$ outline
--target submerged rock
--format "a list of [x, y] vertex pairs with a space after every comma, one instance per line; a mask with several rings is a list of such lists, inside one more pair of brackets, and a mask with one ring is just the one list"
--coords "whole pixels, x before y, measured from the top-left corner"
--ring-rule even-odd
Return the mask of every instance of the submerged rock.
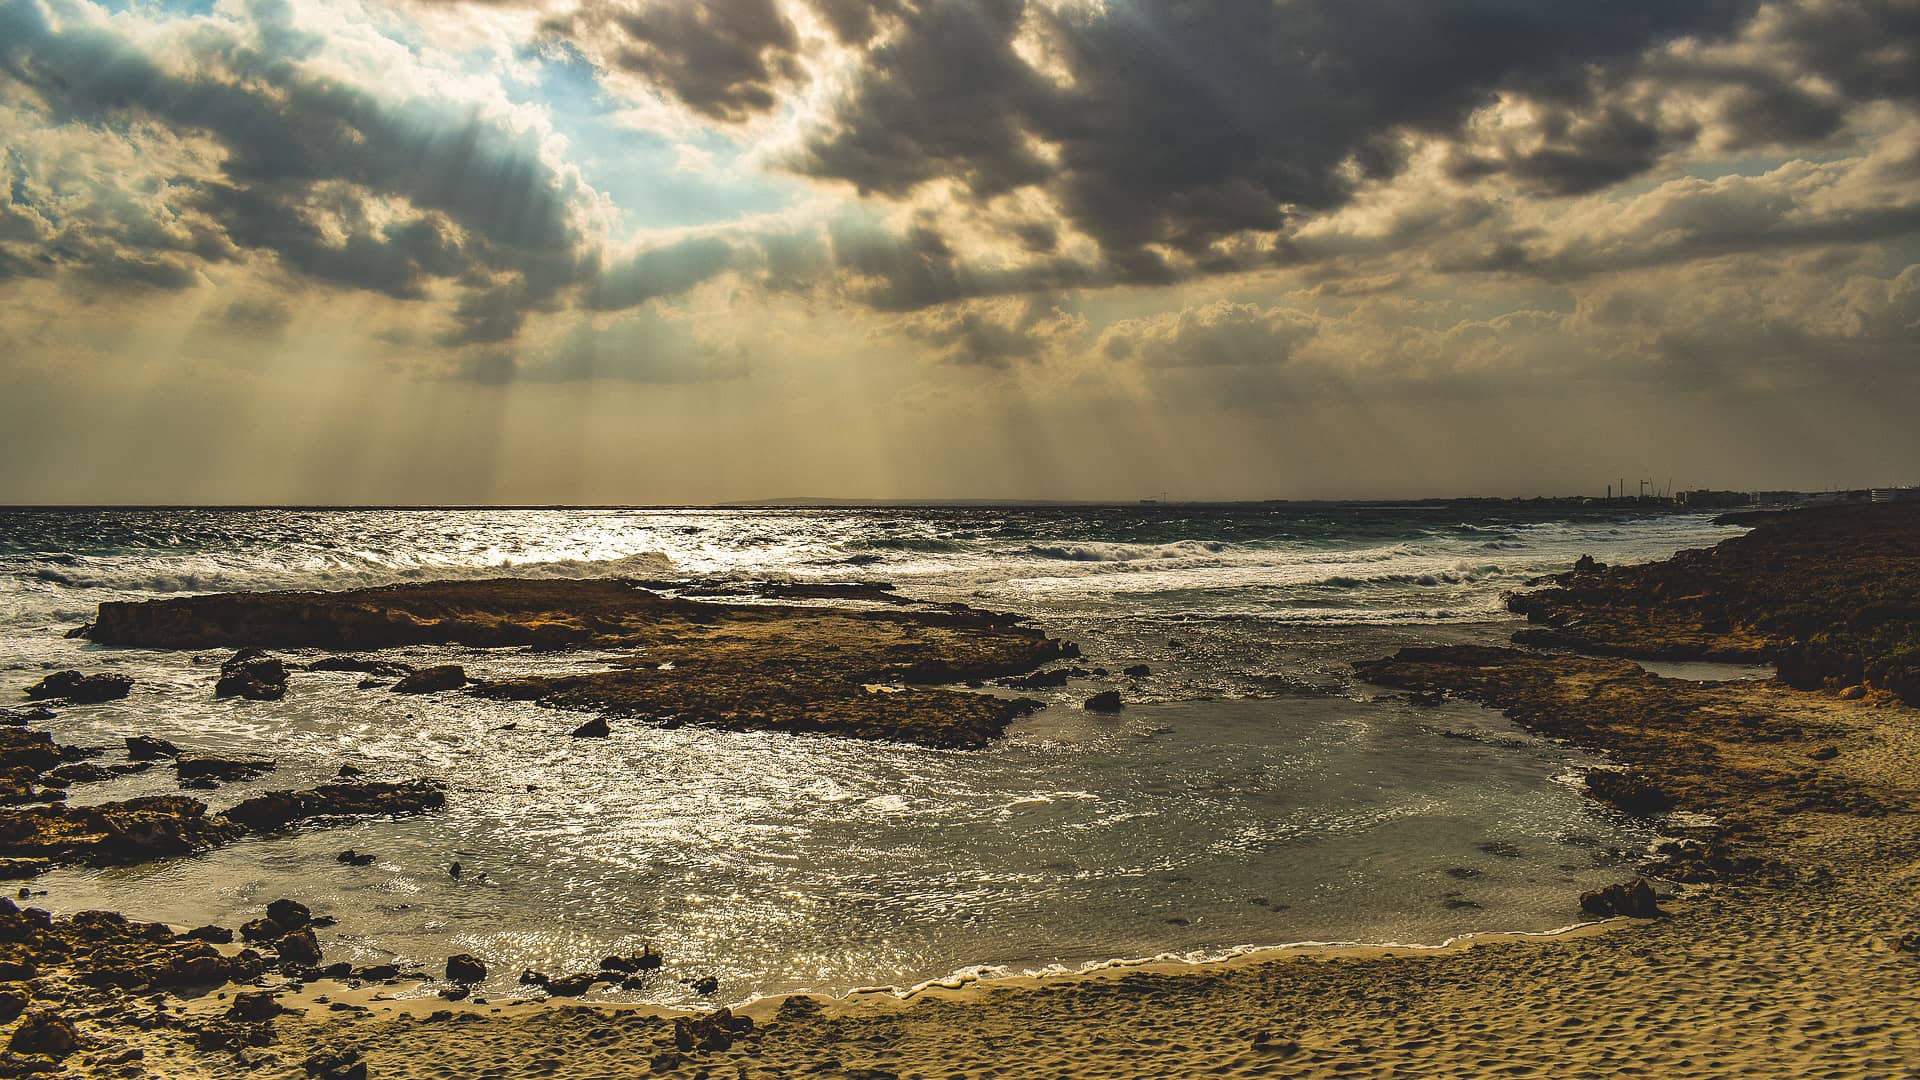
[[38, 700], [61, 700], [81, 704], [100, 703], [127, 697], [134, 683], [131, 677], [118, 674], [83, 675], [78, 670], [62, 670], [49, 675], [24, 692], [28, 698]]
[[131, 759], [138, 761], [177, 757], [180, 753], [179, 749], [169, 741], [155, 737], [143, 736], [130, 736], [125, 739], [126, 750]]
[[402, 678], [391, 686], [392, 692], [415, 694], [454, 690], [465, 686], [468, 680], [462, 667], [458, 665], [439, 665], [418, 670]]
[[392, 678], [411, 674], [415, 669], [407, 663], [353, 655], [327, 657], [307, 663], [304, 669], [314, 672], [353, 672]]
[[1116, 713], [1121, 711], [1123, 707], [1123, 702], [1120, 694], [1116, 691], [1106, 691], [1094, 695], [1085, 701], [1083, 708], [1088, 711], [1104, 713]]
[[274, 791], [248, 799], [224, 812], [221, 816], [253, 832], [273, 831], [302, 820], [317, 817], [415, 813], [438, 809], [445, 805], [444, 788], [433, 780], [417, 779], [398, 783], [362, 781], [329, 783], [303, 791]]
[[288, 674], [282, 661], [258, 648], [243, 648], [223, 663], [215, 689], [215, 698], [240, 697], [249, 700], [278, 700], [286, 694]]
[[222, 782], [252, 779], [271, 771], [278, 766], [274, 759], [203, 757], [182, 757], [175, 758], [175, 767], [179, 780], [188, 785], [202, 784], [209, 786]]

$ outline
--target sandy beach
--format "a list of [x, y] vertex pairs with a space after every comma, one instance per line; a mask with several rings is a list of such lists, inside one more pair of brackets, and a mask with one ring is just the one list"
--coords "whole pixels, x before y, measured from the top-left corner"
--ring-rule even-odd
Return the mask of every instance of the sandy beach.
[[[1627, 891], [1578, 898], [1596, 917], [1559, 934], [1481, 936], [1443, 948], [1328, 947], [1269, 950], [1211, 964], [1117, 966], [1077, 975], [987, 981], [911, 994], [768, 998], [718, 1013], [676, 1013], [651, 1007], [393, 998], [389, 981], [320, 977], [312, 967], [260, 972], [258, 953], [223, 945], [249, 986], [118, 988], [88, 974], [104, 945], [40, 949], [47, 935], [24, 928], [11, 948], [42, 968], [13, 1001], [29, 1009], [5, 1034], [24, 1052], [54, 1015], [73, 1025], [58, 1052], [0, 1057], [8, 1075], [53, 1071], [79, 1076], [501, 1078], [530, 1076], [847, 1077], [1423, 1076], [1896, 1077], [1920, 1069], [1914, 890], [1920, 883], [1920, 726], [1917, 711], [1884, 685], [1833, 677], [1799, 689], [1777, 680], [1700, 683], [1653, 676], [1630, 660], [1463, 646], [1413, 649], [1355, 666], [1375, 686], [1489, 704], [1530, 729], [1612, 753], [1611, 766], [1588, 774], [1589, 793], [1619, 807], [1668, 810], [1663, 839], [1640, 869], [1657, 887], [1659, 911], [1640, 908]], [[1847, 548], [1802, 573], [1816, 609], [1855, 603], [1836, 582], [1871, 580], [1877, 593], [1905, 588], [1915, 514], [1886, 512], [1833, 532], [1757, 532], [1768, 544], [1725, 543], [1711, 562], [1725, 590], [1823, 542]], [[1566, 597], [1611, 595], [1611, 624], [1644, 633], [1635, 611], [1653, 610], [1704, 652], [1722, 604], [1662, 602], [1691, 565], [1685, 558], [1637, 573], [1584, 566], [1558, 582]], [[1765, 648], [1788, 647], [1741, 624], [1723, 628]], [[1607, 626], [1588, 621], [1594, 652], [1610, 652]], [[1825, 647], [1835, 657], [1855, 638], [1828, 634]], [[1855, 637], [1868, 645], [1899, 638], [1890, 632]], [[122, 936], [169, 937], [133, 924]]]

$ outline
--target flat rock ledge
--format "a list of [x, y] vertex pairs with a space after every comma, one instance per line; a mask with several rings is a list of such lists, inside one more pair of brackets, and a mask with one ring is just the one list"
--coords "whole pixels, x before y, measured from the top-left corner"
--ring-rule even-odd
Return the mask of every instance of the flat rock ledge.
[[[931, 686], [1024, 674], [1078, 651], [1011, 616], [952, 605], [914, 607], [882, 593], [887, 606], [867, 607], [723, 602], [668, 596], [624, 579], [562, 580], [498, 579], [411, 584], [337, 592], [238, 593], [102, 604], [87, 636], [99, 643], [159, 648], [310, 647], [357, 651], [426, 644], [614, 649], [630, 652], [614, 669], [473, 685], [470, 692], [677, 725], [816, 733], [944, 747], [981, 747], [1035, 705], [1026, 701]], [[821, 586], [805, 591], [805, 599], [873, 602], [874, 590]]]

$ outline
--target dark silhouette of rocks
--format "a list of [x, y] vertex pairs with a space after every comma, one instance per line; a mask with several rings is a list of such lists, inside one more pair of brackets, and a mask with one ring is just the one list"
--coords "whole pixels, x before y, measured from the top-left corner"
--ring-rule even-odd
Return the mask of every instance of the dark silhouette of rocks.
[[589, 738], [610, 738], [610, 729], [606, 720], [601, 717], [597, 717], [580, 725], [571, 732], [571, 737], [578, 739]]
[[134, 683], [131, 677], [118, 674], [83, 675], [78, 670], [62, 670], [49, 675], [24, 692], [28, 698], [38, 700], [57, 700], [80, 704], [102, 703], [127, 697]]
[[1116, 713], [1121, 711], [1123, 707], [1123, 702], [1120, 694], [1116, 691], [1105, 691], [1094, 695], [1085, 701], [1083, 708], [1088, 711], [1103, 713]]
[[281, 699], [286, 694], [288, 674], [282, 661], [258, 648], [243, 648], [222, 664], [221, 673], [215, 688], [216, 698], [239, 697], [249, 700], [271, 701]]

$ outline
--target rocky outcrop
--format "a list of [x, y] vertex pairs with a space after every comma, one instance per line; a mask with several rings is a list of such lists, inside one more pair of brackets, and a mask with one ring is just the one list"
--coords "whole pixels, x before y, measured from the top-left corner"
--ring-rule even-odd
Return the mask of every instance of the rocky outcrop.
[[134, 683], [131, 677], [118, 674], [84, 675], [76, 670], [62, 670], [49, 675], [24, 692], [28, 698], [38, 700], [57, 700], [80, 704], [102, 703], [127, 697]]
[[[624, 665], [585, 673], [521, 679], [479, 687], [482, 694], [666, 723], [816, 733], [962, 747], [982, 745], [1035, 705], [1029, 702], [930, 688], [928, 684], [1022, 675], [1078, 651], [1008, 617], [958, 606], [914, 607], [894, 599], [884, 608], [797, 607], [780, 604], [731, 604], [662, 596], [626, 580], [501, 580], [415, 584], [333, 593], [229, 594], [103, 605], [90, 635], [97, 642], [158, 647], [248, 646], [374, 649], [413, 644], [572, 646], [644, 650]], [[409, 675], [395, 690], [454, 688], [453, 671]]]
[[249, 700], [268, 701], [281, 699], [286, 694], [288, 674], [283, 661], [257, 648], [246, 648], [240, 650], [222, 664], [221, 673], [215, 688], [216, 698], [239, 697]]
[[224, 818], [207, 815], [204, 803], [178, 796], [155, 796], [83, 807], [55, 806], [26, 808], [0, 816], [0, 857], [37, 859], [105, 865], [127, 864], [203, 851], [239, 836], [244, 830]]
[[167, 740], [145, 736], [130, 736], [125, 739], [126, 752], [132, 760], [138, 761], [177, 757], [180, 753], [179, 748]]
[[219, 815], [252, 833], [274, 831], [307, 819], [331, 817], [421, 813], [445, 806], [444, 788], [434, 781], [419, 779], [396, 783], [371, 781], [335, 782], [302, 791], [275, 791], [247, 799]]
[[1102, 713], [1119, 713], [1123, 707], [1123, 702], [1120, 694], [1116, 691], [1105, 691], [1096, 694], [1086, 700], [1082, 708], [1088, 711]]
[[1532, 626], [1514, 636], [1517, 643], [1567, 648], [1595, 654], [1643, 658], [1773, 662], [1782, 681], [1799, 688], [1873, 686], [1920, 704], [1920, 527], [1920, 503], [1893, 503], [1812, 508], [1752, 518], [1753, 531], [1708, 549], [1683, 552], [1668, 561], [1632, 566], [1585, 565], [1551, 579], [1551, 587], [1510, 597], [1509, 608], [1526, 615]]

